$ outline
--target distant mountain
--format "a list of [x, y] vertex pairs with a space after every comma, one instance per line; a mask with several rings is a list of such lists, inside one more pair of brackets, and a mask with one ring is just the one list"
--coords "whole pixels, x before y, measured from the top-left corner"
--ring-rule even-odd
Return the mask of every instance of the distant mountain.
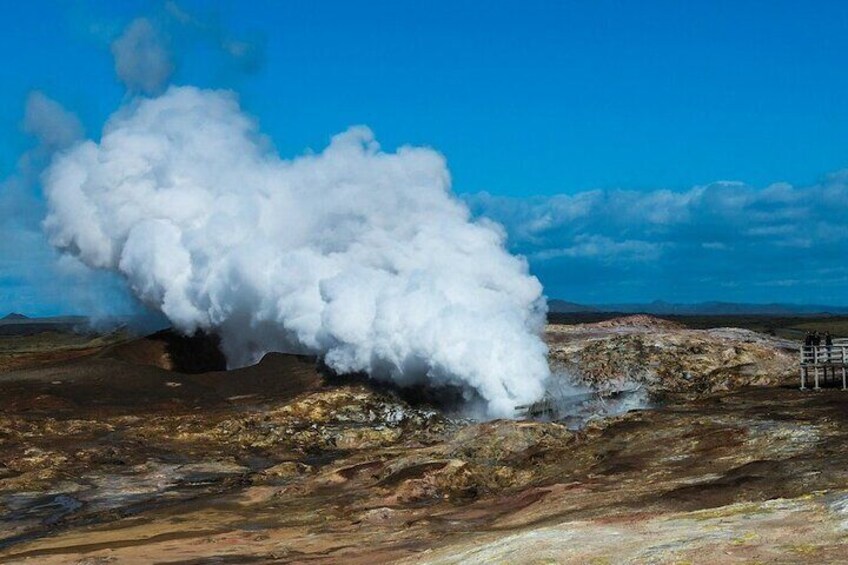
[[804, 305], [775, 303], [767, 304], [734, 303], [730, 302], [712, 301], [691, 304], [671, 303], [659, 300], [649, 303], [629, 303], [584, 305], [560, 300], [550, 300], [548, 309], [553, 313], [612, 312], [629, 314], [642, 313], [657, 315], [754, 315], [787, 316], [822, 314], [848, 315], [848, 307], [839, 307], [823, 305]]
[[29, 319], [28, 317], [22, 314], [13, 312], [7, 315], [0, 319], [1, 320], [24, 320]]
[[62, 316], [38, 318], [30, 318], [20, 314], [12, 313], [0, 319], [0, 336], [11, 335], [28, 335], [51, 331], [56, 332], [74, 332], [81, 328], [88, 327], [88, 318], [80, 316]]
[[554, 313], [573, 313], [596, 312], [600, 311], [598, 309], [592, 306], [588, 306], [562, 300], [554, 299], [548, 301], [549, 312]]

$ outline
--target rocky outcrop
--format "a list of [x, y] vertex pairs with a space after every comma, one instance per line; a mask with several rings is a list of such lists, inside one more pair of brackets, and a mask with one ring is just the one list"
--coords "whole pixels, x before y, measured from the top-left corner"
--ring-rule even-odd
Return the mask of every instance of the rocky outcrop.
[[687, 329], [676, 323], [641, 315], [592, 324], [547, 326], [546, 337], [552, 369], [596, 389], [618, 389], [641, 385], [653, 396], [669, 393], [702, 394], [748, 386], [777, 384], [795, 376], [797, 344], [742, 329], [726, 328], [703, 330]]

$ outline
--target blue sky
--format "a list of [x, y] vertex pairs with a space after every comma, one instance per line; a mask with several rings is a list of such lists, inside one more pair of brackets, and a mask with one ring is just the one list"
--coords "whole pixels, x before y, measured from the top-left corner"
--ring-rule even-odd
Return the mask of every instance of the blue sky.
[[[0, 47], [7, 55], [0, 69], [0, 178], [20, 177], [20, 158], [37, 143], [21, 129], [28, 93], [39, 90], [78, 116], [87, 135], [96, 138], [104, 121], [129, 95], [117, 77], [110, 46], [138, 16], [147, 18], [157, 28], [175, 67], [172, 83], [234, 89], [282, 155], [323, 148], [330, 136], [353, 124], [368, 124], [387, 150], [405, 144], [433, 146], [447, 157], [455, 189], [476, 212], [504, 223], [512, 249], [526, 255], [550, 296], [586, 302], [737, 300], [848, 304], [848, 269], [835, 258], [848, 256], [848, 199], [840, 171], [848, 167], [848, 4], [841, 2], [426, 2], [196, 2], [178, 2], [22, 2], [5, 4]], [[68, 284], [43, 288], [50, 249], [13, 253], [9, 245], [0, 256], [0, 307], [43, 313], [83, 309]], [[41, 211], [36, 177], [27, 172], [30, 200], [0, 199], [7, 225], [22, 229], [19, 240], [33, 240]], [[251, 48], [248, 57], [231, 58], [221, 46], [233, 40]], [[179, 22], [174, 6], [193, 23]], [[822, 198], [832, 210], [810, 204]]]

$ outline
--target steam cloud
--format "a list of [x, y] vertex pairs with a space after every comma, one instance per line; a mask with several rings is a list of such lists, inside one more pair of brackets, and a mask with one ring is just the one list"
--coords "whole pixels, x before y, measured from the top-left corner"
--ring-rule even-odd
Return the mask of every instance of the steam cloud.
[[117, 75], [130, 91], [144, 92], [150, 94], [161, 92], [173, 71], [173, 64], [169, 53], [165, 46], [160, 33], [147, 18], [138, 18], [131, 23], [119, 38], [114, 41], [111, 47], [115, 63], [115, 70]]
[[458, 385], [486, 400], [489, 416], [511, 416], [514, 406], [539, 399], [549, 373], [545, 346], [539, 336], [546, 310], [539, 281], [528, 274], [526, 262], [505, 252], [503, 229], [487, 220], [472, 221], [466, 207], [451, 194], [449, 174], [443, 156], [428, 148], [402, 147], [394, 153], [382, 152], [367, 127], [356, 127], [334, 137], [326, 150], [288, 160], [281, 159], [230, 93], [175, 86], [158, 98], [137, 100], [111, 117], [99, 143], [85, 140], [57, 157], [43, 177], [49, 212], [44, 225], [52, 243], [92, 267], [118, 271], [141, 300], [164, 313], [178, 329], [188, 333], [201, 329], [218, 331], [231, 366], [253, 363], [269, 350], [318, 353], [338, 372], [362, 371], [403, 385], [421, 382]]

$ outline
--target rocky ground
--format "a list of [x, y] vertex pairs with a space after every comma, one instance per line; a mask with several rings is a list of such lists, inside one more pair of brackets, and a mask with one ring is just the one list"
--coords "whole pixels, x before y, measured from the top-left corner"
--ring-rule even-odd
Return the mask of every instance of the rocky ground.
[[797, 377], [798, 343], [736, 328], [720, 328], [704, 330], [688, 329], [677, 323], [641, 315], [636, 315], [593, 324], [550, 325], [546, 334], [552, 368], [594, 388], [621, 388], [635, 385], [643, 387], [652, 398], [661, 399], [671, 394], [684, 393], [695, 396], [716, 392], [734, 390], [747, 386], [763, 386], [776, 385]]
[[835, 389], [801, 393], [790, 380], [793, 359], [779, 342], [735, 330], [693, 331], [639, 319], [600, 326], [549, 327], [552, 361], [588, 382], [637, 381], [659, 399], [652, 408], [591, 421], [579, 430], [554, 422], [500, 421], [477, 423], [449, 418], [421, 404], [410, 405], [391, 391], [360, 382], [327, 378], [313, 359], [271, 354], [258, 365], [236, 371], [207, 370], [219, 362], [211, 352], [161, 339], [112, 345], [69, 359], [0, 373], [0, 558], [3, 562], [94, 563], [408, 562], [413, 563], [836, 563], [848, 560], [848, 394]]

